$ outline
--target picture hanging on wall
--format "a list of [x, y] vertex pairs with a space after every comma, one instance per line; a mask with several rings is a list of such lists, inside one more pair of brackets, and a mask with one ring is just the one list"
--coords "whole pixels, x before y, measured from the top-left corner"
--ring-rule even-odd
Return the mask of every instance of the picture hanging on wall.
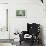
[[16, 16], [21, 17], [25, 17], [25, 10], [16, 10]]

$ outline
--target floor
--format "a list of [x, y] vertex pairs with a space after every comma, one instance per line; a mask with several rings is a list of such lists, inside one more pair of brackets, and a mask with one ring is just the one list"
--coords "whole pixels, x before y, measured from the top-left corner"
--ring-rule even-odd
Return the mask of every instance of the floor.
[[[20, 44], [19, 42], [17, 42], [13, 45], [10, 43], [0, 43], [0, 46], [25, 46], [31, 46], [30, 43], [26, 42], [23, 41], [22, 43], [21, 41], [21, 45]], [[40, 44], [41, 45], [35, 44], [37, 45], [34, 44], [33, 46], [43, 46]]]
[[[32, 46], [30, 44], [26, 44], [24, 43], [20, 45], [18, 46]], [[35, 44], [37, 45], [32, 45], [34, 46], [43, 46], [41, 44], [39, 45]]]
[[[12, 45], [11, 43], [0, 43], [0, 46], [16, 46], [16, 45]], [[23, 41], [21, 45], [19, 44], [18, 43], [17, 46], [31, 46], [30, 44], [24, 42]], [[41, 45], [32, 45], [35, 46], [43, 46]]]
[[[31, 46], [31, 43], [25, 42], [24, 41], [21, 43], [22, 44], [18, 46]], [[44, 46], [41, 44], [35, 44], [32, 46]]]
[[17, 45], [12, 45], [13, 41], [13, 39], [0, 39], [0, 46], [15, 46]]
[[12, 46], [11, 43], [0, 43], [0, 46]]

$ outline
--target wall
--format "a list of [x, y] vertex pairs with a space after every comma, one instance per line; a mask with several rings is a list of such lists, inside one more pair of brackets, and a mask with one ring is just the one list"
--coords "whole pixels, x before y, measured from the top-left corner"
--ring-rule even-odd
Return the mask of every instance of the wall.
[[[17, 29], [19, 28], [20, 30], [24, 29], [24, 30], [26, 30], [26, 24], [28, 21], [31, 22], [31, 23], [34, 22], [34, 20], [35, 20], [35, 22], [39, 20], [35, 20], [35, 17], [36, 19], [40, 19], [41, 15], [42, 15], [43, 18], [43, 11], [41, 11], [41, 10], [43, 10], [43, 7], [42, 4], [39, 4], [40, 3], [40, 1], [39, 2], [36, 2], [36, 1], [30, 1], [30, 0], [28, 1], [28, 0], [24, 0], [22, 1], [20, 0], [18, 1], [18, 0], [16, 1], [16, 0], [14, 0], [10, 2], [10, 5], [9, 5], [10, 7], [9, 7], [9, 14], [10, 16], [9, 16], [9, 20], [10, 22], [9, 22], [11, 25], [13, 25], [13, 27], [11, 26], [12, 29], [11, 30], [13, 29], [13, 30], [15, 30], [15, 28]], [[22, 10], [24, 9], [26, 11], [26, 17], [22, 17], [21, 19], [20, 17], [16, 17], [16, 10], [18, 10], [18, 9], [22, 9]], [[16, 27], [14, 28], [14, 26]], [[39, 3], [37, 4], [37, 3]], [[36, 11], [34, 12], [34, 11]], [[37, 11], [39, 11], [37, 12]], [[11, 14], [11, 13], [13, 13]], [[25, 26], [23, 27], [23, 26]], [[40, 10], [40, 11], [39, 10]], [[37, 13], [37, 14], [36, 14]], [[36, 17], [37, 17], [37, 18]], [[14, 29], [13, 28], [14, 28]]]
[[8, 3], [8, 0], [0, 0], [0, 3]]
[[[37, 22], [35, 23], [40, 23], [41, 24], [43, 29], [44, 40], [46, 43], [46, 35], [45, 37], [46, 31], [46, 19], [45, 12], [45, 8], [44, 4], [42, 4], [40, 0], [9, 0], [9, 29], [11, 38], [14, 38], [12, 37], [14, 32], [17, 30], [20, 32], [23, 30], [26, 30], [27, 28], [27, 22], [30, 23]], [[26, 14], [26, 17], [21, 17], [23, 18], [19, 17], [16, 17], [16, 10], [25, 10]]]
[[0, 4], [0, 39], [9, 39], [9, 33], [10, 32], [6, 31], [7, 25], [7, 14], [8, 4]]
[[[7, 6], [9, 5], [5, 4], [7, 5], [3, 4], [5, 5], [1, 4], [0, 5], [0, 20], [4, 21], [2, 19], [4, 18], [1, 18], [1, 15], [5, 16], [6, 15], [6, 11], [5, 11], [8, 7]], [[9, 32], [5, 31], [1, 32], [0, 30], [0, 39], [8, 39], [9, 37]], [[11, 43], [0, 43], [0, 46], [12, 46]], [[8, 0], [0, 0], [0, 3], [8, 3]], [[4, 22], [3, 25], [5, 24]], [[2, 13], [3, 11], [3, 15]], [[1, 24], [1, 21], [0, 23]], [[0, 26], [1, 26], [2, 25], [0, 25]]]

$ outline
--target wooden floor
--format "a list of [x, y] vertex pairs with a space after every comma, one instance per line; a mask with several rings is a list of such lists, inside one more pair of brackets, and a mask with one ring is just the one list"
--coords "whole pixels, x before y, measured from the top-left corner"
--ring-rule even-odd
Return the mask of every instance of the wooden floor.
[[15, 41], [12, 39], [0, 39], [0, 43], [11, 43]]
[[[31, 42], [30, 44], [28, 43], [22, 42], [21, 45], [18, 46], [31, 46]], [[44, 46], [41, 44], [35, 44], [32, 46]]]
[[10, 43], [0, 43], [0, 46], [12, 46], [12, 44]]

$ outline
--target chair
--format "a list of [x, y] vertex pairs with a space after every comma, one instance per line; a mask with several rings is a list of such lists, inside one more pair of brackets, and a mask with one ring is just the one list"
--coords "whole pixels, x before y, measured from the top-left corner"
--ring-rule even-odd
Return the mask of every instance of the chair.
[[[40, 24], [33, 23], [31, 24], [27, 23], [27, 31], [22, 31], [22, 34], [18, 35], [20, 36], [20, 45], [22, 41], [25, 41], [24, 35], [27, 34], [31, 35], [32, 36], [29, 41], [31, 41], [32, 46], [34, 42], [39, 43], [39, 38], [40, 28]], [[28, 38], [27, 37], [27, 39], [28, 39]]]
[[40, 28], [40, 24], [33, 23], [31, 24], [27, 23], [27, 31], [28, 31], [31, 36], [32, 34], [33, 41], [37, 41], [39, 44], [39, 38]]

